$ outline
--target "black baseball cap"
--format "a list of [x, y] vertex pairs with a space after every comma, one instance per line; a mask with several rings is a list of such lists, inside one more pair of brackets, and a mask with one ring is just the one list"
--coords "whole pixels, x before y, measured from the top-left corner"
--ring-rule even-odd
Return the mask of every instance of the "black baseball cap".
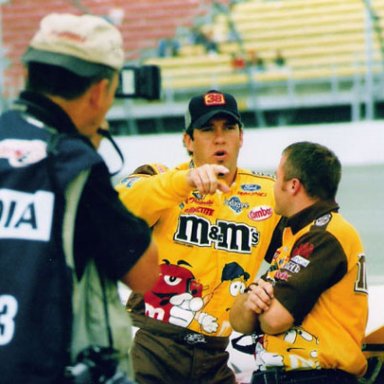
[[241, 118], [238, 109], [237, 103], [234, 97], [227, 93], [223, 93], [216, 90], [211, 90], [204, 94], [194, 97], [190, 100], [185, 117], [185, 128], [188, 133], [195, 128], [199, 128], [205, 125], [210, 119], [216, 115], [221, 114], [227, 115], [231, 117], [241, 126], [242, 126]]

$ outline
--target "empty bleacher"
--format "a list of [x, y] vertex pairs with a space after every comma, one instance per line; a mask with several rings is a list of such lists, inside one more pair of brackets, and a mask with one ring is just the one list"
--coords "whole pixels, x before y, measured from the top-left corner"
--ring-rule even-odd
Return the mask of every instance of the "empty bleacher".
[[[363, 1], [359, 0], [245, 0], [235, 2], [228, 8], [228, 12], [214, 13], [211, 22], [200, 27], [218, 37], [218, 52], [214, 54], [206, 52], [203, 45], [184, 42], [177, 57], [149, 57], [142, 63], [159, 65], [162, 70], [163, 89], [167, 110], [181, 110], [180, 105], [192, 95], [203, 90], [218, 88], [236, 93], [244, 112], [248, 111], [259, 116], [257, 124], [264, 125], [261, 115], [273, 110], [288, 111], [312, 107], [348, 106], [351, 119], [360, 119], [364, 102], [380, 102], [384, 100], [381, 90], [384, 84], [383, 63], [384, 46], [383, 42], [384, 16], [384, 0]], [[245, 60], [252, 52], [263, 58], [266, 67], [263, 72], [248, 65], [239, 70], [233, 67], [233, 55], [241, 55]], [[278, 50], [285, 57], [285, 64], [282, 68], [275, 65], [274, 60]], [[230, 25], [235, 26], [238, 39], [226, 40]], [[151, 108], [147, 108], [146, 117], [151, 116]], [[152, 108], [153, 114], [158, 114], [158, 109]]]
[[[366, 13], [363, 2], [359, 0], [282, 0], [278, 1], [255, 0], [238, 3], [234, 6], [230, 16], [234, 21], [242, 42], [241, 46], [236, 42], [220, 42], [220, 54], [211, 57], [200, 50], [193, 56], [193, 47], [184, 47], [179, 58], [151, 58], [146, 63], [160, 65], [163, 70], [165, 88], [176, 90], [190, 87], [194, 80], [197, 88], [203, 83], [221, 86], [249, 81], [249, 76], [234, 72], [231, 63], [231, 55], [240, 52], [246, 53], [254, 51], [271, 65], [277, 50], [282, 51], [286, 61], [287, 71], [277, 70], [271, 66], [267, 72], [253, 74], [254, 81], [293, 79], [305, 79], [332, 75], [349, 76], [354, 73], [364, 73], [367, 59], [366, 42], [367, 37], [366, 26]], [[381, 71], [381, 46], [374, 32], [371, 36], [373, 49], [372, 60], [379, 62], [374, 67]], [[220, 15], [211, 28], [221, 26], [227, 22], [227, 15]], [[384, 1], [375, 0], [375, 10], [384, 15]], [[380, 25], [384, 26], [384, 22], [380, 20]]]
[[124, 0], [70, 0], [66, 1], [58, 0], [8, 0], [0, 5], [1, 25], [2, 32], [1, 37], [4, 79], [2, 92], [3, 96], [11, 98], [15, 96], [23, 85], [22, 67], [20, 63], [20, 59], [34, 33], [37, 29], [40, 19], [49, 13], [54, 12], [87, 13], [99, 15], [107, 18], [116, 23], [123, 35], [127, 60], [138, 59], [146, 49], [155, 51], [157, 45], [160, 38], [169, 37], [174, 35], [179, 25], [191, 26], [194, 18], [200, 15], [204, 10], [201, 6], [200, 0], [153, 0], [128, 1]]

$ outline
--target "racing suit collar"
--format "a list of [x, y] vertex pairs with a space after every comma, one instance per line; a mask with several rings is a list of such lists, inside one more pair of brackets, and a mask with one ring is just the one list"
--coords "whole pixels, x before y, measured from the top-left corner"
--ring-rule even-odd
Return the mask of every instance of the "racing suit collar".
[[316, 219], [330, 212], [337, 212], [339, 209], [339, 205], [334, 201], [319, 201], [314, 204], [297, 213], [291, 217], [286, 220], [286, 227], [290, 227], [293, 234], [297, 233], [297, 232]]

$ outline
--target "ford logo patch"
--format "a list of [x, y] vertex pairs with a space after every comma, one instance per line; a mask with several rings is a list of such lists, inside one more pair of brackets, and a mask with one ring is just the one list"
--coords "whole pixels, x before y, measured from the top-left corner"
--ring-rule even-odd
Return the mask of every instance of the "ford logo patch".
[[257, 184], [242, 184], [241, 187], [242, 190], [246, 192], [253, 192], [257, 191], [261, 189], [261, 186]]

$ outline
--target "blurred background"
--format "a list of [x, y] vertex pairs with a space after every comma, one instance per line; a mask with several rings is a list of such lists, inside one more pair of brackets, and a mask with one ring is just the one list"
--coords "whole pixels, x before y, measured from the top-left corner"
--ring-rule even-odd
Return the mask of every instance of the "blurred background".
[[[159, 101], [139, 98], [117, 99], [108, 116], [111, 128], [125, 154], [126, 164], [120, 175], [131, 171], [144, 162], [163, 162], [170, 167], [188, 158], [181, 142], [181, 133], [184, 126], [184, 115], [189, 97], [214, 88], [236, 95], [245, 125], [245, 142], [239, 165], [258, 170], [273, 171], [283, 147], [293, 141], [308, 139], [329, 145], [340, 157], [345, 167], [339, 195], [342, 211], [361, 232], [367, 251], [369, 282], [375, 285], [384, 284], [384, 259], [383, 255], [384, 217], [383, 189], [384, 184], [384, 0], [85, 0], [0, 0], [0, 110], [7, 108], [23, 87], [23, 71], [20, 60], [43, 15], [53, 12], [89, 13], [104, 17], [119, 28], [124, 38], [127, 65], [137, 66], [158, 65], [161, 70], [161, 93]], [[113, 162], [113, 155], [109, 148], [102, 148], [106, 159]]]
[[216, 88], [236, 94], [246, 126], [256, 128], [306, 124], [370, 120], [384, 117], [383, 70], [384, 40], [383, 30], [384, 0], [135, 0], [0, 0], [0, 73], [1, 107], [6, 106], [17, 94], [23, 83], [20, 59], [41, 18], [51, 12], [89, 13], [103, 16], [118, 27], [124, 35], [127, 64], [142, 65], [156, 64], [161, 68], [162, 88], [160, 101], [134, 100], [119, 100], [108, 115], [114, 135], [129, 135], [174, 132], [180, 132], [187, 99], [194, 93]]

